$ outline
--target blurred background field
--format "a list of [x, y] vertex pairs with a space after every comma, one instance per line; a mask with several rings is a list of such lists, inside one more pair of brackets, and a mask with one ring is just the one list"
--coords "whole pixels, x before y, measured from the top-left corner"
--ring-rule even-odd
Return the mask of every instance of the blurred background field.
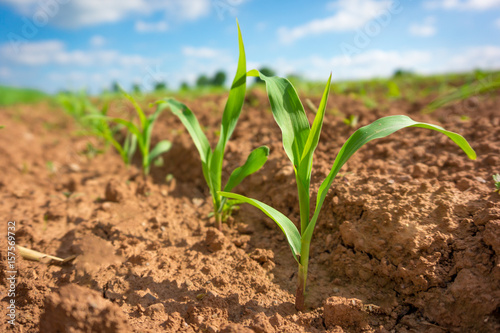
[[[409, 82], [422, 81], [422, 77], [432, 76], [439, 82], [441, 93], [454, 84], [454, 77], [464, 77], [463, 83], [470, 83], [476, 74], [455, 74], [472, 72], [485, 73], [500, 69], [500, 3], [496, 1], [466, 0], [440, 1], [347, 0], [279, 3], [260, 0], [204, 0], [184, 1], [128, 0], [124, 1], [0, 0], [2, 18], [0, 38], [0, 86], [35, 89], [50, 94], [84, 90], [93, 95], [117, 91], [117, 83], [127, 91], [146, 93], [165, 90], [195, 95], [202, 92], [219, 92], [228, 89], [236, 67], [237, 53], [235, 19], [239, 20], [245, 42], [248, 68], [269, 69], [271, 73], [292, 78], [303, 90], [314, 91], [315, 82], [324, 82], [331, 71], [338, 92], [353, 90], [370, 95], [375, 82], [394, 81], [398, 86], [392, 85], [392, 95], [398, 95], [397, 87], [404, 92]], [[12, 95], [14, 91], [2, 91], [2, 95]]]

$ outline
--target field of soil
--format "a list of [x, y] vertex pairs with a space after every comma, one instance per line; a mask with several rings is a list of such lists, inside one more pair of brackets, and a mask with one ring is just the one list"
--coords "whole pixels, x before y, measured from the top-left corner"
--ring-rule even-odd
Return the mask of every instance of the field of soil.
[[[448, 106], [426, 116], [419, 111], [432, 99], [410, 102], [403, 100], [388, 101], [371, 110], [355, 97], [331, 94], [315, 163], [312, 182], [314, 192], [327, 174], [342, 144], [354, 131], [335, 112], [358, 115], [360, 127], [386, 115], [405, 114], [416, 120], [438, 124], [467, 138], [479, 157], [473, 162], [445, 135], [413, 127], [366, 145], [344, 166], [329, 192], [312, 241], [305, 313], [294, 309], [297, 267], [285, 238], [275, 223], [254, 207], [242, 205], [219, 232], [208, 215], [212, 207], [197, 151], [179, 120], [168, 112], [162, 113], [153, 132], [153, 144], [165, 138], [173, 142], [172, 150], [163, 155], [164, 165], [152, 167], [151, 175], [144, 181], [139, 169], [139, 155], [133, 167], [127, 169], [114, 149], [92, 156], [88, 143], [104, 148], [96, 139], [79, 134], [74, 121], [56, 106], [46, 103], [0, 107], [0, 172], [0, 258], [1, 332], [326, 332], [500, 332], [500, 194], [494, 192], [493, 174], [500, 173], [500, 93]], [[297, 222], [300, 216], [293, 170], [282, 148], [281, 133], [272, 116], [265, 93], [258, 90], [249, 93], [240, 119], [226, 153], [225, 175], [244, 162], [251, 149], [267, 144], [271, 151], [267, 165], [244, 181], [233, 191], [266, 202]], [[7, 323], [8, 286], [7, 259], [7, 221], [16, 221], [16, 244], [62, 258], [77, 255], [74, 261], [61, 265], [23, 260], [17, 254], [16, 326]], [[193, 110], [214, 144], [226, 96], [212, 95], [184, 101]], [[115, 102], [113, 110], [133, 110], [124, 102]], [[318, 106], [320, 100], [312, 95], [311, 101]], [[310, 122], [315, 115], [308, 111]]]

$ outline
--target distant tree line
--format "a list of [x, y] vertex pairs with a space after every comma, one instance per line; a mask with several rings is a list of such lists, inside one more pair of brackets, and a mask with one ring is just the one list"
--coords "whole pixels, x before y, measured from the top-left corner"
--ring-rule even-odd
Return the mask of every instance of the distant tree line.
[[198, 77], [196, 81], [196, 86], [200, 88], [202, 87], [206, 87], [211, 86], [219, 87], [224, 85], [226, 80], [226, 73], [221, 70], [216, 72], [212, 78], [209, 78], [207, 75], [203, 74]]
[[[199, 75], [195, 83], [194, 87], [198, 88], [213, 87], [222, 87], [226, 82], [227, 77], [225, 72], [219, 69], [211, 78], [205, 74]], [[157, 81], [154, 86], [154, 91], [159, 92], [166, 91], [168, 87], [167, 83], [163, 81]], [[263, 67], [258, 70], [262, 73], [267, 76], [272, 76], [276, 75], [275, 71], [268, 67]], [[137, 83], [134, 83], [131, 88], [132, 93], [136, 94], [140, 94], [142, 92], [141, 85]], [[120, 93], [120, 87], [118, 82], [114, 81], [111, 86], [111, 92], [116, 93]], [[182, 82], [180, 85], [179, 90], [188, 90], [191, 88], [187, 82]], [[255, 84], [260, 84], [264, 82], [259, 78], [255, 78]]]

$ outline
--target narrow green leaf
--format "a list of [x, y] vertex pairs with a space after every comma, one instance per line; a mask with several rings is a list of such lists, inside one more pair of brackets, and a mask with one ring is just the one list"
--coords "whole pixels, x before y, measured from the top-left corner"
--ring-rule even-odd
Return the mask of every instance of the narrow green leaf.
[[260, 72], [258, 70], [254, 69], [252, 70], [251, 70], [247, 72], [247, 76], [255, 77], [259, 77], [260, 76]]
[[140, 106], [133, 97], [120, 87], [120, 89], [122, 93], [133, 105], [139, 117], [141, 125], [141, 129], [144, 129], [145, 128], [147, 123], [147, 119], [141, 107]]
[[[145, 127], [143, 130], [143, 139], [145, 143], [146, 151], [147, 152], [149, 152], [149, 150], [151, 139], [152, 131], [155, 123], [159, 115], [163, 110], [163, 108], [159, 106], [158, 105], [154, 113], [149, 116], [146, 120]], [[145, 154], [148, 161], [152, 161], [153, 158], [146, 156], [150, 154]]]
[[476, 81], [472, 83], [463, 85], [449, 93], [435, 100], [428, 105], [423, 111], [423, 113], [430, 113], [439, 108], [449, 103], [465, 99], [475, 95], [491, 92], [500, 89], [500, 77], [488, 80], [482, 80]]
[[123, 149], [126, 155], [127, 159], [127, 164], [131, 163], [133, 157], [135, 153], [137, 146], [137, 137], [131, 133], [128, 133], [125, 139], [125, 141], [123, 145]]
[[170, 141], [164, 140], [159, 142], [158, 142], [156, 146], [153, 148], [149, 154], [148, 159], [149, 157], [149, 163], [150, 163], [157, 157], [163, 153], [168, 152], [166, 151], [170, 150], [172, 145]]
[[136, 136], [139, 141], [143, 140], [142, 139], [141, 133], [137, 126], [131, 122], [120, 118], [109, 118], [110, 120], [114, 122], [122, 125], [126, 127], [130, 133], [131, 133]]
[[[331, 84], [331, 79], [332, 75], [330, 73], [330, 76], [325, 87], [323, 95], [314, 120], [310, 131], [301, 157], [301, 161], [306, 160], [312, 156], [318, 144], [320, 136], [325, 113], [328, 100], [328, 96]], [[312, 163], [307, 162], [308, 166]]]
[[310, 131], [310, 125], [301, 102], [293, 85], [287, 79], [278, 77], [268, 77], [259, 72], [260, 79], [265, 80], [267, 92], [274, 118], [281, 129], [282, 133], [283, 146], [287, 155], [297, 169]]
[[285, 235], [291, 249], [293, 255], [296, 261], [299, 262], [298, 256], [300, 256], [301, 244], [301, 238], [299, 232], [293, 222], [287, 217], [283, 214], [272, 207], [257, 200], [250, 198], [237, 194], [226, 192], [218, 192], [218, 194], [228, 198], [240, 200], [241, 201], [252, 205], [258, 208], [265, 214], [269, 217], [276, 222]]
[[241, 181], [249, 175], [257, 171], [266, 163], [269, 153], [269, 148], [265, 146], [261, 146], [250, 153], [244, 165], [235, 169], [230, 176], [228, 181], [224, 189], [226, 192], [230, 191], [235, 187], [241, 183]]
[[221, 177], [223, 158], [226, 145], [234, 130], [241, 112], [244, 100], [246, 89], [246, 58], [244, 46], [240, 28], [238, 23], [239, 58], [237, 70], [231, 87], [228, 99], [226, 103], [221, 124], [221, 128], [219, 140], [211, 158], [209, 166], [210, 178], [210, 182], [209, 186], [213, 193], [216, 202], [216, 206], [219, 206], [219, 200], [216, 192], [221, 189]]
[[413, 121], [410, 117], [400, 115], [381, 118], [368, 125], [357, 130], [344, 144], [337, 156], [329, 174], [320, 186], [318, 191], [315, 212], [313, 217], [303, 237], [312, 237], [313, 229], [328, 191], [335, 177], [341, 168], [354, 153], [365, 144], [372, 140], [385, 137], [397, 131], [407, 127], [417, 127], [429, 129], [437, 131], [446, 135], [464, 151], [470, 159], [476, 159], [476, 153], [465, 139], [460, 135], [456, 133], [448, 131], [439, 126]]
[[200, 125], [196, 117], [190, 109], [186, 105], [171, 98], [169, 98], [155, 103], [161, 106], [168, 106], [171, 110], [181, 121], [188, 131], [200, 155], [201, 160], [203, 164], [207, 164], [209, 157], [211, 153], [211, 149], [208, 141], [200, 126]]
[[313, 162], [313, 158], [314, 152], [318, 144], [320, 136], [325, 113], [328, 100], [328, 96], [331, 84], [331, 74], [326, 84], [323, 95], [310, 131], [303, 150], [297, 170], [297, 182], [301, 215], [301, 233], [303, 234], [309, 223], [310, 213], [310, 184]]
[[238, 26], [239, 57], [237, 70], [231, 86], [229, 96], [224, 109], [221, 127], [221, 132], [218, 145], [222, 145], [224, 147], [231, 136], [234, 130], [241, 112], [244, 100], [246, 89], [246, 58], [244, 45], [239, 25]]

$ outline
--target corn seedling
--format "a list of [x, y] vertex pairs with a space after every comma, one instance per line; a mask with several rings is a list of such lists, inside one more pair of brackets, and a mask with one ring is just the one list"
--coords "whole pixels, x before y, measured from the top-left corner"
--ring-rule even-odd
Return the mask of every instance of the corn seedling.
[[[197, 119], [192, 111], [185, 105], [171, 98], [156, 102], [169, 108], [181, 121], [191, 136], [196, 147], [200, 155], [204, 177], [210, 190], [213, 202], [213, 211], [217, 226], [220, 230], [222, 227], [222, 221], [226, 214], [225, 211], [232, 208], [227, 203], [227, 198], [222, 198], [219, 192], [222, 187], [222, 167], [226, 145], [232, 134], [236, 126], [244, 101], [246, 86], [246, 60], [244, 46], [239, 25], [238, 24], [239, 53], [238, 67], [229, 94], [222, 118], [219, 140], [214, 150], [212, 150], [207, 138], [203, 132]], [[230, 191], [249, 175], [257, 171], [265, 164], [270, 150], [265, 146], [261, 146], [250, 153], [244, 165], [234, 170], [231, 174], [224, 188], [226, 192]]]
[[390, 99], [398, 99], [401, 97], [401, 93], [399, 88], [395, 81], [389, 81], [387, 84], [387, 90], [388, 88], [387, 97]]
[[122, 145], [115, 138], [118, 131], [118, 126], [110, 127], [107, 117], [109, 103], [105, 103], [100, 110], [94, 106], [83, 92], [76, 94], [63, 94], [58, 97], [58, 100], [65, 110], [71, 116], [86, 129], [85, 134], [96, 136], [104, 139], [106, 146], [110, 144], [117, 150], [125, 164], [129, 165], [136, 149], [136, 137], [129, 132]]
[[123, 90], [121, 90], [123, 94], [133, 105], [139, 118], [140, 124], [137, 125], [130, 121], [120, 118], [105, 118], [124, 126], [128, 131], [125, 141], [120, 150], [120, 145], [119, 144], [115, 146], [124, 160], [126, 156], [128, 163], [134, 154], [136, 143], [142, 155], [142, 167], [144, 176], [148, 175], [150, 170], [150, 166], [153, 161], [162, 154], [171, 149], [171, 142], [166, 140], [161, 141], [150, 151], [151, 140], [151, 136], [154, 124], [162, 110], [161, 106], [157, 106], [156, 110], [153, 114], [146, 116], [143, 110], [132, 96]]
[[492, 176], [493, 179], [495, 183], [495, 188], [496, 186], [495, 192], [496, 192], [500, 194], [500, 174], [496, 174]]
[[477, 95], [484, 94], [495, 91], [500, 89], [500, 77], [488, 77], [490, 78], [485, 78], [479, 81], [475, 81], [471, 83], [467, 83], [461, 86], [449, 93], [437, 99], [429, 104], [424, 111], [424, 113], [430, 113], [439, 108], [453, 102], [464, 100], [472, 96]]
[[335, 177], [341, 168], [355, 152], [365, 144], [372, 140], [385, 137], [401, 129], [408, 127], [418, 127], [430, 129], [443, 133], [463, 149], [469, 158], [475, 159], [476, 155], [474, 151], [463, 137], [458, 134], [448, 131], [438, 126], [417, 122], [406, 116], [390, 116], [379, 119], [369, 125], [359, 129], [346, 141], [338, 154], [328, 175], [320, 186], [317, 194], [316, 205], [311, 218], [310, 195], [310, 188], [313, 160], [313, 154], [318, 144], [328, 98], [331, 79], [331, 75], [324, 90], [321, 102], [311, 128], [301, 102], [293, 85], [286, 79], [278, 77], [267, 77], [255, 70], [248, 72], [249, 76], [258, 76], [266, 82], [267, 92], [274, 118], [281, 129], [284, 149], [294, 168], [298, 192], [300, 215], [300, 231], [290, 219], [280, 212], [264, 203], [241, 195], [224, 192], [220, 192], [223, 196], [250, 204], [258, 208], [277, 223], [285, 235], [293, 255], [298, 264], [298, 283], [295, 306], [299, 310], [303, 310], [305, 297], [310, 245], [317, 220], [328, 191]]
[[343, 119], [343, 122], [347, 125], [352, 128], [355, 128], [358, 124], [359, 120], [359, 116], [355, 115], [350, 115], [350, 116]]
[[123, 161], [126, 165], [130, 165], [132, 159], [137, 147], [137, 138], [130, 130], [126, 135], [122, 145], [115, 137], [119, 128], [110, 126], [107, 118], [108, 110], [108, 104], [104, 105], [100, 111], [91, 104], [89, 102], [86, 108], [90, 111], [87, 113], [91, 116], [84, 118], [89, 118], [93, 120], [88, 124], [91, 128], [91, 134], [102, 138], [108, 146], [110, 143], [120, 155]]
[[95, 109], [90, 108], [92, 105], [84, 91], [79, 92], [69, 93], [64, 93], [57, 96], [58, 103], [62, 106], [66, 113], [76, 120], [82, 127], [87, 128], [92, 128], [93, 126], [92, 122], [96, 119], [90, 119], [86, 117], [90, 114], [94, 113]]

